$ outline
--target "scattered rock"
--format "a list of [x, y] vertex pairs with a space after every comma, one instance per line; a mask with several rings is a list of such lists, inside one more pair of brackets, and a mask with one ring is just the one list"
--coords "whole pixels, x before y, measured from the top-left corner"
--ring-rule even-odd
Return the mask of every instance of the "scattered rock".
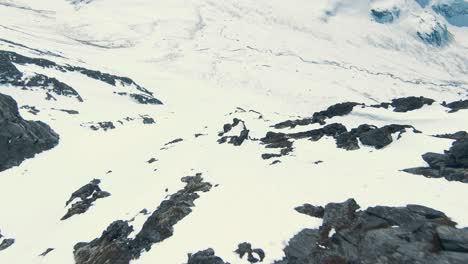
[[10, 247], [15, 243], [15, 239], [7, 238], [5, 238], [5, 240], [4, 238], [0, 244], [0, 251], [2, 251]]
[[146, 162], [150, 164], [155, 162], [158, 161], [157, 159], [153, 158], [150, 159]]
[[34, 115], [36, 115], [41, 111], [39, 110], [34, 106], [24, 105], [25, 106], [21, 106], [20, 109], [25, 109], [30, 113]]
[[425, 105], [432, 105], [435, 101], [432, 99], [421, 96], [419, 97], [412, 96], [408, 97], [393, 99], [390, 105], [395, 108], [392, 110], [395, 112], [406, 112], [411, 111], [422, 108]]
[[57, 145], [59, 141], [59, 136], [46, 124], [40, 121], [27, 121], [22, 118], [19, 113], [16, 101], [11, 97], [6, 95], [0, 94], [0, 150], [0, 171], [3, 171], [12, 167], [18, 166], [26, 159], [34, 157], [37, 154], [47, 150], [51, 149]]
[[265, 257], [265, 253], [262, 249], [258, 248], [253, 249], [251, 244], [246, 242], [244, 242], [239, 244], [237, 249], [234, 252], [240, 256], [241, 260], [246, 254], [247, 256], [247, 260], [251, 263], [263, 262], [263, 261]]
[[153, 118], [145, 116], [142, 117], [143, 121], [143, 124], [154, 124], [155, 122], [155, 120]]
[[443, 101], [442, 106], [452, 109], [450, 111], [449, 109], [449, 113], [453, 113], [463, 109], [468, 109], [468, 100], [458, 100], [460, 101], [456, 101], [449, 103], [444, 102]]
[[56, 249], [52, 248], [47, 248], [44, 252], [39, 255], [39, 256], [44, 257], [54, 250]]
[[342, 203], [332, 203], [325, 206], [322, 226], [318, 229], [304, 229], [292, 238], [284, 250], [285, 256], [282, 260], [275, 262], [275, 264], [317, 264], [378, 263], [383, 264], [406, 263], [431, 264], [447, 263], [456, 264], [468, 263], [468, 251], [466, 247], [468, 240], [468, 231], [464, 229], [457, 229], [454, 222], [442, 212], [426, 207], [418, 205], [408, 205], [404, 207], [393, 207], [381, 206], [371, 207], [363, 211], [358, 211], [359, 206], [352, 198]]
[[188, 254], [188, 260], [187, 264], [230, 264], [226, 262], [225, 262], [219, 257], [216, 256], [214, 250], [210, 248], [205, 250], [197, 252], [198, 253], [192, 254]]
[[206, 136], [208, 134], [199, 133], [194, 134], [194, 137], [197, 138], [202, 136]]
[[79, 111], [73, 110], [63, 109], [59, 109], [51, 108], [54, 110], [64, 112], [71, 115], [75, 115], [79, 114]]
[[66, 203], [66, 207], [67, 206], [76, 199], [80, 199], [80, 201], [73, 203], [66, 213], [60, 220], [65, 220], [76, 214], [82, 214], [86, 212], [93, 204], [96, 200], [104, 198], [110, 196], [111, 194], [100, 189], [99, 185], [101, 181], [98, 179], [94, 179], [89, 183], [83, 186], [76, 191], [72, 193], [71, 197], [69, 199]]
[[181, 179], [186, 184], [184, 188], [173, 194], [166, 200], [162, 201], [158, 208], [148, 217], [140, 231], [133, 240], [128, 237], [133, 231], [133, 227], [129, 226], [128, 222], [120, 220], [113, 222], [100, 237], [90, 242], [77, 243], [74, 247], [75, 262], [78, 264], [100, 264], [104, 263], [121, 264], [129, 264], [132, 259], [138, 258], [143, 250], [149, 251], [152, 245], [160, 242], [172, 236], [174, 231], [172, 227], [192, 212], [191, 208], [195, 206], [194, 201], [199, 198], [199, 192], [208, 192], [212, 186], [210, 183], [204, 182], [200, 172], [194, 176], [188, 176]]
[[455, 140], [449, 150], [446, 150], [443, 154], [430, 152], [422, 155], [423, 160], [430, 166], [428, 167], [421, 167], [405, 169], [403, 171], [414, 174], [421, 175], [431, 178], [439, 178], [443, 177], [450, 181], [458, 181], [468, 183], [468, 134], [464, 131], [460, 131], [456, 133], [443, 135], [437, 135], [437, 137], [450, 138]]
[[90, 123], [85, 123], [80, 125], [83, 127], [89, 127], [91, 130], [96, 131], [101, 130], [106, 131], [111, 130], [116, 128], [113, 122], [109, 121], [102, 121], [104, 122]]
[[[234, 118], [232, 124], [225, 124], [223, 127], [223, 131], [217, 135], [221, 137], [218, 141], [219, 144], [226, 143], [233, 144], [234, 146], [238, 146], [242, 145], [243, 142], [248, 139], [249, 131], [246, 126], [244, 121], [240, 120], [241, 119]], [[234, 130], [238, 130], [239, 131], [234, 131]]]

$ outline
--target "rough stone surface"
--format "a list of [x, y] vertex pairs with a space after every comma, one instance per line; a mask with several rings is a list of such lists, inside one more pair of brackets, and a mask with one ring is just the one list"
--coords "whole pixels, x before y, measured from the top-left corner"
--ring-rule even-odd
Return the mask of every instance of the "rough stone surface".
[[[133, 227], [129, 225], [127, 221], [120, 220], [113, 222], [101, 236], [90, 242], [76, 244], [74, 248], [75, 264], [101, 264], [105, 263], [120, 264], [129, 264], [130, 260], [138, 258], [143, 250], [149, 251], [152, 245], [160, 242], [173, 235], [175, 225], [192, 212], [191, 208], [195, 206], [194, 201], [199, 198], [199, 192], [208, 192], [212, 186], [210, 183], [204, 182], [200, 173], [193, 176], [188, 176], [181, 179], [186, 184], [184, 188], [173, 194], [166, 200], [162, 201], [158, 208], [148, 217], [140, 231], [136, 235], [134, 239], [128, 237], [133, 231]], [[191, 262], [194, 263], [206, 263], [204, 262]]]
[[99, 186], [101, 181], [98, 179], [94, 179], [89, 183], [83, 186], [74, 192], [72, 194], [68, 201], [66, 203], [66, 207], [76, 199], [80, 200], [74, 203], [73, 203], [66, 213], [60, 220], [65, 220], [73, 216], [78, 214], [82, 214], [88, 211], [88, 210], [93, 204], [96, 200], [100, 199], [105, 198], [111, 195], [110, 193], [101, 190]]
[[457, 264], [468, 263], [468, 231], [464, 229], [457, 229], [454, 222], [441, 212], [430, 208], [418, 205], [408, 205], [404, 207], [393, 207], [381, 206], [371, 207], [363, 211], [358, 211], [359, 206], [352, 198], [342, 203], [332, 203], [325, 206], [322, 226], [317, 229], [304, 229], [292, 238], [284, 250], [285, 257], [274, 264], [372, 264], [376, 263], [381, 264], [409, 263], [424, 264]]
[[461, 100], [452, 102], [448, 103], [444, 102], [441, 104], [445, 107], [450, 108], [449, 113], [453, 113], [463, 109], [468, 109], [468, 100]]
[[220, 257], [216, 256], [214, 250], [210, 248], [208, 248], [208, 249], [200, 251], [194, 254], [188, 254], [188, 259], [187, 264], [230, 264], [228, 263], [223, 261]]
[[439, 178], [443, 177], [450, 181], [458, 181], [468, 183], [468, 134], [464, 131], [460, 131], [452, 134], [438, 135], [435, 136], [437, 137], [454, 139], [455, 140], [449, 150], [447, 150], [443, 153], [434, 153], [430, 152], [422, 155], [422, 159], [427, 163], [429, 167], [421, 167], [405, 169], [403, 171], [414, 174], [420, 175], [431, 178]]
[[25, 159], [31, 158], [43, 151], [51, 149], [57, 145], [59, 141], [59, 136], [46, 124], [40, 121], [27, 121], [22, 118], [19, 113], [16, 101], [11, 97], [6, 95], [0, 94], [0, 150], [0, 171], [3, 171], [12, 167], [20, 165]]
[[245, 242], [239, 244], [237, 249], [234, 252], [239, 255], [239, 256], [242, 260], [246, 254], [247, 256], [247, 260], [251, 263], [263, 262], [263, 261], [265, 257], [265, 251], [259, 248], [252, 248], [252, 244]]
[[[241, 119], [234, 118], [232, 124], [225, 124], [223, 127], [223, 131], [217, 135], [221, 138], [218, 140], [218, 144], [227, 143], [231, 144], [235, 146], [240, 146], [246, 140], [248, 140], [249, 132], [249, 131], [246, 126], [244, 121], [240, 120]], [[241, 130], [238, 135], [225, 135], [227, 134], [233, 130], [233, 128], [238, 127], [236, 126], [241, 126]]]

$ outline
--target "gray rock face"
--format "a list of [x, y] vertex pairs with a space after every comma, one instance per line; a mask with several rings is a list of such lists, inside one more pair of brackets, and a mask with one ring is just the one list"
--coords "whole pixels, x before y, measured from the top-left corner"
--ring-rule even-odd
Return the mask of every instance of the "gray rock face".
[[324, 125], [326, 119], [332, 118], [336, 116], [343, 116], [348, 114], [352, 111], [354, 107], [361, 104], [353, 102], [343, 102], [345, 103], [340, 103], [333, 105], [322, 111], [316, 112], [311, 117], [302, 119], [292, 120], [288, 120], [274, 125], [273, 127], [277, 129], [288, 128], [293, 128], [297, 126], [304, 126], [317, 123]]
[[76, 191], [72, 193], [71, 197], [69, 199], [66, 203], [66, 207], [67, 206], [76, 199], [80, 200], [74, 203], [73, 203], [66, 213], [60, 220], [65, 220], [73, 216], [78, 214], [82, 214], [88, 211], [88, 210], [93, 204], [96, 200], [100, 199], [105, 198], [111, 195], [110, 193], [101, 190], [99, 186], [101, 180], [95, 179], [89, 183], [83, 186]]
[[371, 15], [374, 20], [375, 21], [382, 24], [391, 23], [395, 20], [400, 16], [400, 10], [396, 8], [392, 8], [394, 9], [382, 10], [372, 9], [371, 11]]
[[468, 133], [461, 131], [453, 134], [443, 135], [437, 135], [437, 137], [441, 137], [455, 139], [450, 149], [446, 151], [442, 154], [429, 152], [422, 155], [423, 160], [430, 166], [428, 167], [422, 167], [406, 169], [402, 171], [414, 174], [421, 175], [431, 178], [439, 178], [443, 177], [450, 181], [458, 181], [468, 183]]
[[432, 9], [437, 13], [445, 17], [447, 22], [455, 26], [464, 27], [468, 27], [468, 2], [464, 0], [456, 0], [446, 3], [440, 3], [432, 6]]
[[55, 98], [50, 93], [61, 96], [73, 97], [82, 102], [83, 100], [76, 90], [64, 83], [54, 78], [39, 74], [36, 74], [31, 77], [25, 78], [22, 72], [17, 69], [14, 64], [27, 65], [35, 65], [44, 68], [54, 69], [64, 72], [76, 72], [96, 80], [115, 86], [120, 84], [126, 86], [135, 88], [138, 92], [129, 94], [125, 93], [123, 94], [135, 100], [136, 102], [144, 104], [162, 104], [162, 102], [154, 97], [152, 93], [129, 78], [110, 74], [77, 66], [65, 65], [60, 65], [47, 59], [27, 57], [14, 52], [0, 50], [0, 72], [5, 73], [0, 76], [0, 84], [9, 84], [14, 86], [34, 88], [38, 88], [46, 90], [49, 99]]
[[210, 248], [207, 249], [202, 251], [200, 251], [194, 254], [188, 254], [188, 260], [187, 264], [230, 264], [226, 262], [225, 262], [219, 257], [216, 256], [214, 250]]
[[411, 111], [422, 108], [425, 105], [432, 105], [435, 101], [432, 99], [420, 96], [420, 97], [419, 97], [412, 96], [408, 97], [393, 99], [391, 103], [389, 104], [394, 108], [394, 112], [406, 112]]
[[[362, 211], [356, 211], [360, 207], [352, 198], [344, 202], [325, 205], [325, 214], [322, 226], [318, 229], [304, 229], [292, 238], [284, 250], [285, 257], [281, 260], [274, 263], [279, 264], [346, 264], [350, 263], [369, 264], [377, 263], [384, 264], [404, 263], [431, 264], [449, 263], [454, 264], [468, 263], [468, 251], [466, 247], [468, 241], [467, 230], [456, 228], [454, 223], [442, 212], [426, 207], [418, 205], [409, 205], [405, 207], [392, 207], [382, 206], [372, 207]], [[332, 229], [336, 230], [334, 234], [329, 234]]]
[[59, 141], [59, 136], [46, 124], [40, 121], [27, 121], [22, 118], [19, 113], [17, 104], [15, 100], [9, 96], [0, 94], [0, 150], [0, 171], [19, 165], [26, 159], [34, 157], [38, 153], [51, 149], [57, 145]]
[[419, 31], [417, 32], [417, 36], [424, 42], [428, 44], [433, 46], [440, 47], [444, 46], [449, 43], [452, 37], [448, 30], [446, 25], [442, 23], [438, 22], [437, 21], [430, 31], [423, 31], [425, 32]]
[[[147, 219], [143, 225], [142, 229], [137, 233], [134, 239], [128, 238], [129, 234], [133, 232], [133, 227], [129, 226], [128, 222], [120, 220], [113, 222], [101, 236], [88, 243], [79, 243], [75, 245], [74, 250], [75, 262], [78, 264], [101, 264], [105, 263], [120, 264], [129, 264], [130, 260], [138, 258], [143, 250], [149, 251], [154, 243], [158, 243], [172, 236], [174, 231], [173, 226], [192, 212], [191, 208], [195, 206], [194, 201], [199, 198], [199, 192], [208, 192], [212, 186], [211, 184], [203, 181], [200, 173], [199, 175], [183, 177], [181, 181], [187, 184], [183, 189], [171, 195], [168, 199], [163, 201], [159, 206]], [[205, 263], [203, 262], [192, 262], [195, 263]]]

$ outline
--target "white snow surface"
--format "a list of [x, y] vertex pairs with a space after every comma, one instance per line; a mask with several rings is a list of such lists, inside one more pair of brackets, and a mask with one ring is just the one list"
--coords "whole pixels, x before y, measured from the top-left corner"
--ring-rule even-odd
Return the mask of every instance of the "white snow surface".
[[[59, 96], [57, 101], [46, 101], [42, 91], [27, 91], [7, 86], [0, 87], [0, 92], [13, 96], [19, 105], [35, 105], [41, 112], [34, 116], [22, 108], [21, 113], [25, 119], [45, 121], [60, 135], [60, 145], [0, 174], [0, 228], [5, 235], [16, 240], [14, 245], [0, 253], [0, 263], [73, 263], [73, 245], [99, 237], [108, 225], [115, 220], [129, 220], [145, 208], [152, 213], [166, 196], [184, 187], [181, 177], [201, 172], [206, 181], [219, 185], [197, 199], [192, 213], [175, 225], [173, 236], [158, 244], [131, 263], [186, 263], [187, 254], [211, 247], [227, 262], [245, 263], [234, 254], [237, 244], [246, 241], [266, 252], [266, 264], [281, 259], [286, 242], [303, 228], [319, 226], [320, 220], [294, 212], [294, 207], [306, 203], [321, 205], [354, 197], [363, 209], [376, 205], [403, 206], [407, 204], [420, 204], [443, 211], [461, 226], [468, 226], [467, 184], [407, 174], [402, 169], [426, 165], [420, 155], [426, 152], [443, 152], [453, 141], [430, 136], [468, 129], [467, 109], [450, 114], [438, 103], [468, 98], [468, 29], [446, 25], [453, 36], [450, 44], [441, 48], [426, 45], [414, 35], [420, 25], [416, 17], [430, 17], [444, 22], [444, 18], [410, 0], [388, 1], [348, 0], [320, 1], [241, 0], [233, 1], [189, 0], [95, 0], [77, 7], [64, 0], [0, 0], [0, 38], [35, 49], [56, 53], [63, 57], [40, 55], [30, 49], [0, 41], [0, 48], [33, 57], [43, 57], [61, 64], [75, 65], [129, 77], [152, 92], [164, 105], [142, 105], [112, 93], [121, 89], [79, 74], [21, 65], [22, 70], [54, 76], [78, 90], [84, 101]], [[262, 160], [261, 154], [269, 152], [257, 142], [248, 140], [239, 147], [217, 143], [218, 132], [235, 117], [243, 119], [253, 138], [261, 138], [277, 122], [310, 115], [335, 103], [353, 101], [372, 104], [412, 95], [433, 98], [437, 103], [409, 113], [396, 113], [389, 110], [357, 107], [351, 114], [326, 121], [343, 123], [349, 128], [365, 123], [379, 126], [393, 123], [413, 125], [424, 133], [406, 132], [399, 140], [380, 150], [364, 147], [356, 151], [337, 149], [332, 138], [317, 141], [299, 140], [290, 156], [281, 157], [281, 163], [270, 166], [271, 161]], [[72, 192], [95, 178], [102, 179], [101, 188], [113, 195], [96, 201], [87, 213], [59, 221], [66, 212], [65, 204]], [[402, 14], [393, 24], [380, 24], [370, 20], [369, 11], [374, 6], [400, 7]], [[93, 131], [80, 124], [112, 120], [117, 128], [107, 131]], [[137, 233], [147, 216], [139, 214], [132, 223]], [[143, 115], [153, 117], [157, 123], [145, 126], [139, 118]], [[185, 140], [161, 151], [164, 144], [177, 138]], [[51, 108], [78, 110], [79, 115], [69, 115]], [[237, 107], [261, 112], [262, 120], [257, 113], [235, 111]], [[46, 248], [56, 248], [45, 257], [38, 257]], [[115, 122], [127, 117], [138, 118], [121, 124]], [[312, 125], [293, 129], [303, 131], [319, 126]], [[153, 157], [159, 160], [149, 165], [146, 161]], [[196, 132], [208, 135], [195, 137]]]

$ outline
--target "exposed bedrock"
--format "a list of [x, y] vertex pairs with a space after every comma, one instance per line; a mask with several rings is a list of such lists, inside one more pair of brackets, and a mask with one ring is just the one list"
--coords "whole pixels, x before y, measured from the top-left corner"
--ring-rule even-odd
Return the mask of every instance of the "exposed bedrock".
[[27, 121], [22, 118], [18, 111], [18, 106], [15, 100], [11, 97], [0, 93], [0, 171], [3, 171], [12, 167], [20, 165], [25, 159], [32, 158], [37, 154], [47, 150], [51, 149], [57, 145], [59, 141], [59, 135], [54, 132], [48, 125], [40, 121]]
[[[190, 214], [195, 205], [194, 201], [199, 198], [199, 192], [208, 192], [212, 186], [210, 183], [204, 182], [200, 173], [193, 176], [188, 176], [180, 179], [186, 184], [184, 188], [173, 194], [166, 200], [162, 201], [158, 208], [149, 216], [143, 225], [142, 229], [137, 233], [134, 239], [127, 237], [134, 231], [132, 226], [126, 221], [119, 220], [114, 222], [102, 233], [101, 237], [95, 239], [90, 242], [85, 242], [77, 243], [74, 248], [74, 255], [76, 264], [102, 264], [106, 263], [119, 264], [128, 264], [133, 259], [138, 258], [143, 251], [149, 251], [154, 243], [158, 243], [172, 236], [174, 231], [173, 227], [181, 220]], [[204, 262], [191, 262], [194, 263], [206, 263]], [[218, 263], [216, 262], [205, 262], [208, 263]]]
[[359, 206], [353, 198], [341, 203], [329, 203], [324, 207], [323, 224], [317, 229], [304, 229], [292, 238], [284, 250], [285, 256], [282, 260], [275, 262], [275, 264], [346, 264], [350, 263], [369, 264], [377, 263], [382, 264], [409, 263], [424, 264], [457, 264], [468, 263], [468, 230], [456, 228], [454, 222], [442, 212], [426, 207], [418, 205], [409, 205], [401, 207], [375, 206], [359, 212]]
[[468, 134], [464, 131], [460, 131], [454, 134], [438, 135], [436, 137], [448, 138], [455, 140], [450, 148], [443, 153], [435, 153], [431, 152], [423, 154], [422, 158], [428, 165], [428, 167], [421, 167], [405, 169], [403, 171], [414, 174], [421, 175], [431, 178], [440, 178], [442, 177], [450, 181], [458, 181], [468, 183]]

